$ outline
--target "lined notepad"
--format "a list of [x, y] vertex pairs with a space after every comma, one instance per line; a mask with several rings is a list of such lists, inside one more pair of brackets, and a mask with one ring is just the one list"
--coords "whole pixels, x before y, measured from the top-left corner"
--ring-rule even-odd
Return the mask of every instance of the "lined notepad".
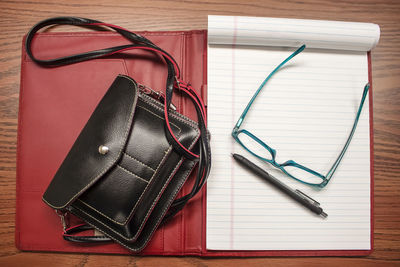
[[[317, 190], [288, 178], [270, 165], [257, 160], [236, 143], [231, 136], [232, 128], [259, 85], [272, 70], [302, 44], [306, 44], [307, 48], [276, 73], [266, 85], [254, 103], [242, 126], [277, 150], [277, 163], [291, 159], [321, 173], [326, 174], [343, 147], [353, 124], [364, 86], [368, 81], [368, 63], [367, 52], [376, 45], [379, 39], [379, 27], [375, 24], [266, 18], [209, 16], [208, 79], [208, 123], [212, 138], [213, 164], [207, 187], [207, 249], [216, 250], [369, 250], [371, 246], [371, 173], [369, 102], [367, 97], [354, 137], [342, 162], [329, 184], [323, 190]], [[233, 161], [231, 153], [238, 153], [244, 155], [291, 187], [298, 189], [316, 199], [329, 216], [325, 219], [315, 215], [285, 195], [253, 175]]]

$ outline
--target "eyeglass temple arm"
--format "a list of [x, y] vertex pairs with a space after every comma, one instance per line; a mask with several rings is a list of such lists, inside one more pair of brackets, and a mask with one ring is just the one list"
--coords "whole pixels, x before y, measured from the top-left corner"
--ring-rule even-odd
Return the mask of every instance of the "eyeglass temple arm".
[[286, 63], [291, 59], [304, 50], [306, 46], [304, 44], [300, 47], [287, 58], [276, 67], [265, 79], [261, 84], [249, 102], [239, 118], [236, 124], [235, 123], [234, 131], [239, 129], [248, 111], [256, 98], [269, 79]]
[[370, 87], [370, 83], [367, 83], [364, 88], [363, 94], [360, 103], [355, 120], [352, 129], [346, 142], [343, 148], [338, 157], [326, 176], [325, 184], [326, 183], [331, 179], [331, 178], [336, 170], [342, 159], [351, 141], [358, 123], [359, 119], [362, 109], [364, 103]]

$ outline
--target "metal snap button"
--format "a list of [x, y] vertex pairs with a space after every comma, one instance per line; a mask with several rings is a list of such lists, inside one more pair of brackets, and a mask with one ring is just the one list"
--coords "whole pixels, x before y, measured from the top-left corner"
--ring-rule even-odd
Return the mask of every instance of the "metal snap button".
[[98, 152], [103, 155], [107, 154], [109, 152], [109, 148], [107, 146], [101, 145], [100, 145], [98, 149]]

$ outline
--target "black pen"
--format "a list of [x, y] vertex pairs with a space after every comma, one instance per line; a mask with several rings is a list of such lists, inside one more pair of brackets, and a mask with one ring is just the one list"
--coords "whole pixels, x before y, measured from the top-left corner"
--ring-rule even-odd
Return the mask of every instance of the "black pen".
[[249, 170], [277, 188], [281, 191], [289, 196], [313, 212], [325, 218], [328, 216], [323, 210], [320, 206], [320, 203], [319, 203], [305, 194], [298, 190], [294, 190], [289, 187], [278, 180], [269, 174], [261, 168], [250, 161], [244, 157], [238, 154], [232, 154], [233, 158], [242, 165]]

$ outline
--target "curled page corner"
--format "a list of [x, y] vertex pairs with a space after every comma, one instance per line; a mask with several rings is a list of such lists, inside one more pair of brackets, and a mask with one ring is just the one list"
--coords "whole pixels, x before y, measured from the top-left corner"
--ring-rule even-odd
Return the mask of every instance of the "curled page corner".
[[371, 50], [378, 44], [380, 36], [380, 28], [378, 24], [369, 23], [315, 20], [275, 18], [259, 17], [225, 16], [208, 16], [208, 36], [209, 44], [230, 45], [265, 46], [290, 47], [297, 47], [305, 43], [308, 48], [338, 50], [361, 51], [365, 52]]

